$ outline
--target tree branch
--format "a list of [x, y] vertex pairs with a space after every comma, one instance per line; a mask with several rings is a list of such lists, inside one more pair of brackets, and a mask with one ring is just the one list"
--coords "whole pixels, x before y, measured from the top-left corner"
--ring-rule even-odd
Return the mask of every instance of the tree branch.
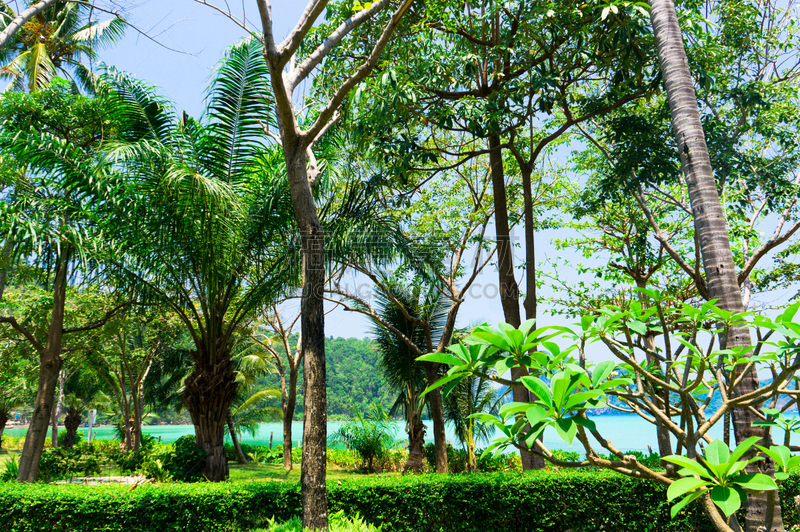
[[15, 34], [28, 20], [47, 8], [54, 4], [66, 1], [64, 0], [42, 0], [22, 12], [17, 17], [12, 20], [0, 34], [0, 48], [5, 47]]

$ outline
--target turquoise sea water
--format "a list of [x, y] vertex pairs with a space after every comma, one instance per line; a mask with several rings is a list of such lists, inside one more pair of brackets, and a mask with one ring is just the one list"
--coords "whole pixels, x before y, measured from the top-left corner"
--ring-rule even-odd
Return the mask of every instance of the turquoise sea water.
[[[657, 444], [654, 426], [635, 415], [618, 415], [616, 416], [598, 416], [593, 418], [601, 434], [621, 450], [626, 451], [638, 450], [646, 453], [649, 447], [657, 451]], [[264, 423], [254, 437], [245, 433], [241, 439], [244, 443], [259, 445], [269, 445], [271, 434], [275, 446], [282, 444], [282, 425], [278, 423]], [[193, 425], [154, 425], [144, 427], [144, 432], [160, 438], [162, 442], [171, 442], [184, 435], [194, 433]], [[565, 449], [569, 447], [557, 436], [554, 430], [547, 430], [545, 434], [545, 444], [551, 449]], [[104, 439], [113, 439], [113, 427], [94, 427], [92, 436]], [[302, 439], [302, 422], [295, 422], [293, 426], [293, 446], [298, 446]], [[404, 437], [404, 423], [395, 421], [397, 441], [402, 441]], [[26, 428], [14, 428], [5, 430], [5, 435], [19, 436], [26, 432]], [[710, 436], [714, 438], [722, 438], [723, 427], [719, 424], [712, 429]], [[328, 427], [328, 435], [342, 427], [342, 422], [329, 422]], [[451, 428], [447, 427], [447, 438], [454, 446], [458, 445]], [[433, 442], [432, 425], [430, 421], [425, 423], [429, 428], [426, 437], [427, 442]], [[777, 442], [782, 442], [783, 434], [781, 430], [775, 430], [772, 438]], [[580, 444], [576, 441], [570, 449], [582, 452]], [[86, 436], [87, 428], [80, 429]], [[599, 450], [599, 445], [595, 447]]]

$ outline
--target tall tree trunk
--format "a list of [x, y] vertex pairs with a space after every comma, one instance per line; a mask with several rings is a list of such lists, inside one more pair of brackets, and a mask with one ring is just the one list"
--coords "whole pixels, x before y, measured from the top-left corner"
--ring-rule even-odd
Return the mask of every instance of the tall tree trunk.
[[40, 363], [36, 396], [33, 413], [26, 436], [20, 460], [17, 480], [21, 482], [35, 482], [38, 476], [39, 464], [45, 441], [55, 397], [55, 389], [63, 362], [61, 357], [69, 255], [69, 249], [62, 248], [54, 283], [52, 308], [46, 344], [39, 354]]
[[[650, 14], [664, 82], [670, 107], [673, 131], [678, 149], [693, 213], [695, 231], [698, 237], [710, 299], [718, 299], [718, 305], [727, 311], [740, 312], [744, 309], [722, 206], [718, 194], [698, 109], [696, 97], [673, 0], [650, 0]], [[761, 527], [769, 532], [784, 531], [780, 503], [776, 496], [774, 512], [770, 510], [767, 494], [759, 496], [751, 495], [747, 499], [745, 524], [747, 532], [755, 532]], [[767, 445], [765, 430], [751, 425], [757, 418], [745, 408], [735, 408], [732, 413], [736, 441], [741, 442], [751, 436], [762, 437], [762, 445]], [[731, 329], [725, 339], [726, 348], [751, 345], [749, 330], [742, 327]], [[743, 394], [757, 389], [759, 384], [756, 372], [750, 370], [735, 393]], [[735, 371], [731, 378], [738, 378]]]
[[66, 381], [66, 374], [63, 369], [59, 372], [58, 385], [58, 393], [55, 405], [51, 417], [51, 445], [53, 449], [58, 448], [58, 420], [63, 403], [64, 389]]
[[[441, 388], [437, 388], [428, 395], [433, 425], [436, 469], [437, 473], [444, 474], [448, 472], [447, 451], [446, 445], [447, 445]], [[438, 380], [438, 363], [423, 362], [426, 373], [426, 379], [429, 385]]]
[[227, 347], [217, 351], [216, 360], [211, 361], [209, 354], [196, 354], [195, 359], [199, 365], [185, 381], [184, 400], [194, 425], [197, 447], [207, 453], [202, 473], [210, 481], [215, 482], [227, 479], [229, 471], [224, 449], [224, 430], [228, 409], [235, 396], [237, 387], [230, 355]]
[[[497, 248], [497, 259], [499, 286], [499, 293], [505, 321], [514, 327], [519, 327], [522, 323], [519, 304], [520, 295], [519, 287], [514, 274], [513, 249], [511, 243], [501, 145], [499, 135], [489, 135], [490, 163], [495, 210], [495, 221]], [[534, 470], [534, 456], [531, 452], [520, 450], [520, 456], [523, 470]], [[515, 402], [530, 402], [530, 396], [527, 390], [521, 387], [514, 387], [512, 394]], [[512, 368], [511, 372], [512, 380], [517, 380], [526, 374], [522, 368]]]
[[69, 407], [67, 411], [64, 422], [66, 431], [66, 435], [64, 439], [63, 446], [67, 448], [71, 448], [74, 446], [76, 439], [76, 435], [81, 423], [83, 417], [81, 409], [74, 407]]
[[[526, 275], [526, 292], [523, 304], [527, 320], [537, 320], [538, 304], [536, 283], [537, 281], [537, 272], [535, 248], [535, 237], [533, 213], [533, 202], [531, 177], [532, 171], [529, 165], [520, 164], [523, 184], [525, 229]], [[531, 454], [532, 469], [545, 469], [545, 459], [541, 456]], [[543, 435], [538, 439], [543, 442]], [[538, 326], [534, 323], [534, 329]]]
[[235, 428], [231, 412], [229, 407], [226, 418], [229, 432], [231, 437], [233, 444], [237, 457], [237, 462], [240, 464], [247, 464], [248, 462], [244, 454], [239, 441]]
[[298, 369], [294, 367], [290, 369], [289, 383], [286, 392], [286, 399], [283, 414], [283, 463], [284, 469], [288, 472], [292, 470], [292, 426], [293, 418], [296, 406], [296, 393], [298, 374]]
[[307, 158], [304, 145], [288, 146], [284, 143], [284, 149], [295, 218], [299, 228], [302, 258], [303, 286], [301, 304], [301, 347], [304, 359], [304, 418], [301, 473], [301, 495], [303, 511], [303, 527], [313, 530], [327, 529], [328, 523], [326, 481], [327, 413], [324, 308], [325, 265], [324, 260], [324, 230], [319, 220], [308, 177]]

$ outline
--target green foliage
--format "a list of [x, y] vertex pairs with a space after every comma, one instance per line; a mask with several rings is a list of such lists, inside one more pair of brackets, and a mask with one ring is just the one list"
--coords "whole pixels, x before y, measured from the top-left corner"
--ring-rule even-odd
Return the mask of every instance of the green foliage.
[[[349, 518], [341, 511], [330, 515], [329, 528], [329, 532], [381, 532], [382, 528], [365, 522], [359, 515]], [[266, 529], [252, 531], [254, 532], [305, 532], [309, 529], [302, 529], [302, 519], [299, 517], [295, 517], [283, 523], [279, 523], [274, 520], [270, 520], [269, 525]]]
[[[59, 445], [66, 440], [67, 432], [66, 430], [58, 430], [58, 439]], [[75, 433], [74, 440], [75, 444], [81, 443], [83, 439], [83, 433], [79, 431]]]
[[374, 405], [365, 417], [360, 411], [356, 410], [354, 419], [346, 423], [329, 437], [328, 441], [332, 444], [341, 443], [348, 449], [357, 452], [362, 461], [363, 465], [370, 473], [374, 471], [374, 460], [384, 458], [388, 450], [395, 446], [395, 430], [392, 420], [380, 405]]
[[0, 475], [0, 481], [5, 482], [16, 481], [18, 473], [19, 463], [16, 455], [10, 459], [6, 461], [4, 469]]
[[[480, 450], [475, 452], [478, 456], [476, 462], [476, 470], [480, 472], [500, 472], [521, 471], [521, 465], [519, 453], [498, 454], [484, 453]], [[468, 459], [467, 452], [463, 449], [455, 448], [448, 443], [447, 448], [448, 471], [451, 473], [460, 473], [468, 471]], [[425, 445], [425, 455], [427, 463], [431, 470], [435, 470], [435, 443], [429, 443]]]
[[[398, 478], [364, 477], [354, 481], [331, 482], [328, 486], [330, 512], [344, 511], [349, 515], [360, 514], [367, 523], [381, 524], [384, 532], [485, 532], [492, 529], [510, 532], [557, 532], [568, 530], [587, 532], [659, 532], [676, 531], [710, 532], [715, 529], [705, 517], [699, 504], [690, 504], [676, 519], [670, 519], [666, 488], [655, 483], [606, 472], [559, 471], [561, 472], [505, 473], [437, 476], [419, 475]], [[0, 485], [0, 511], [5, 529], [15, 532], [50, 530], [61, 532], [117, 531], [160, 532], [191, 530], [195, 532], [250, 530], [269, 526], [269, 520], [285, 522], [301, 514], [300, 489], [298, 483], [264, 482], [247, 485], [221, 483], [143, 485], [132, 491], [126, 486], [62, 486], [7, 483]], [[791, 500], [800, 493], [800, 478], [792, 475], [780, 488], [781, 500]], [[788, 504], [784, 516], [786, 528], [799, 524], [797, 511]]]
[[670, 485], [667, 494], [670, 501], [683, 497], [670, 509], [673, 517], [688, 504], [707, 493], [716, 506], [728, 517], [735, 513], [745, 503], [747, 496], [745, 490], [759, 491], [776, 490], [777, 486], [772, 478], [763, 474], [747, 474], [743, 473], [746, 466], [753, 462], [763, 460], [763, 456], [744, 460], [740, 460], [760, 438], [752, 437], [743, 442], [731, 453], [727, 446], [720, 440], [714, 440], [709, 446], [702, 461], [676, 455], [667, 456], [663, 459], [682, 467], [677, 471], [682, 478]]
[[[151, 472], [156, 471], [156, 476], [161, 476], [160, 468], [169, 473], [169, 477], [175, 481], [190, 482], [198, 481], [204, 479], [201, 472], [204, 462], [206, 453], [196, 447], [196, 443], [194, 435], [186, 435], [175, 441], [172, 445], [172, 450], [161, 457], [151, 456], [150, 459], [153, 463], [147, 466], [147, 471]], [[159, 460], [161, 461], [161, 466], [157, 465]]]
[[41, 479], [47, 482], [68, 477], [79, 476], [90, 476], [99, 474], [101, 470], [100, 463], [101, 457], [91, 443], [79, 443], [70, 448], [60, 447], [42, 453], [39, 469]]

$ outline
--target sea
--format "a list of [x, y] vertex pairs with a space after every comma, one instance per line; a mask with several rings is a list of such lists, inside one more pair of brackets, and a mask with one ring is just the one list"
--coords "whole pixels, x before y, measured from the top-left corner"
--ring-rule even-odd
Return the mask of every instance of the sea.
[[[655, 426], [636, 415], [603, 415], [590, 417], [596, 424], [601, 435], [623, 451], [639, 451], [646, 454], [651, 450], [658, 452]], [[282, 423], [262, 423], [255, 435], [242, 434], [240, 440], [246, 444], [269, 446], [271, 440], [274, 447], [283, 443]], [[194, 427], [190, 425], [150, 425], [143, 427], [143, 431], [166, 443], [172, 442], [184, 435], [194, 434]], [[582, 454], [583, 448], [577, 440], [569, 447], [556, 433], [554, 429], [547, 429], [544, 435], [544, 443], [551, 450], [559, 449], [576, 451]], [[115, 430], [109, 426], [101, 426], [92, 428], [92, 438], [113, 439]], [[293, 448], [302, 444], [302, 422], [294, 422], [293, 427]], [[401, 443], [405, 438], [404, 422], [396, 421], [395, 426], [395, 439]], [[28, 428], [22, 427], [6, 429], [4, 436], [23, 436]], [[723, 438], [723, 428], [719, 422], [709, 433], [712, 438]], [[456, 447], [459, 445], [451, 427], [447, 426], [446, 432], [448, 441]], [[329, 436], [345, 423], [341, 422], [329, 422], [327, 426]], [[773, 440], [779, 443], [783, 441], [783, 432], [776, 428], [773, 432]], [[433, 442], [432, 422], [426, 421], [428, 427], [426, 442]], [[82, 427], [80, 431], [86, 439], [88, 427]], [[478, 448], [487, 447], [486, 443], [479, 443]], [[602, 453], [600, 446], [596, 444], [595, 449]], [[225, 441], [230, 441], [228, 436]]]

